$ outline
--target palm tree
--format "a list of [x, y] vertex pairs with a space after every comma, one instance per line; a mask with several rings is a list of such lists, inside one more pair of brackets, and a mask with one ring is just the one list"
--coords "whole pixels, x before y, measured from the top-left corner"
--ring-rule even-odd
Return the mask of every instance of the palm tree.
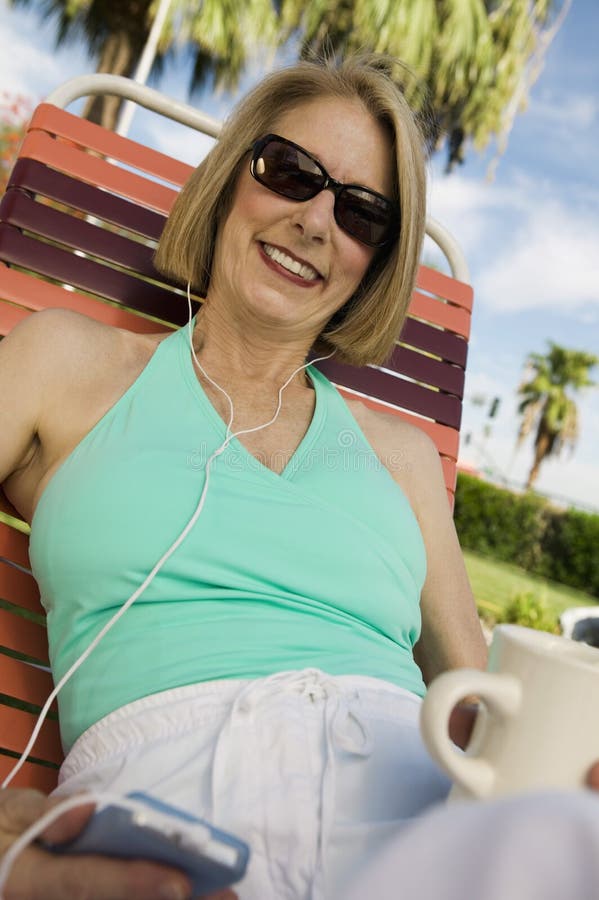
[[[190, 93], [210, 80], [218, 87], [235, 88], [251, 53], [261, 46], [276, 46], [277, 16], [271, 0], [204, 0], [197, 2], [174, 0], [161, 36], [154, 68], [159, 76], [166, 57], [180, 49], [192, 50]], [[89, 53], [97, 59], [97, 72], [132, 76], [148, 37], [157, 5], [155, 0], [34, 0], [44, 18], [56, 19], [58, 46], [68, 40], [85, 39]], [[120, 98], [99, 96], [88, 100], [83, 116], [113, 130], [116, 126], [121, 102]], [[14, 5], [29, 6], [32, 0], [10, 0]]]
[[549, 352], [544, 355], [533, 352], [527, 359], [523, 381], [518, 390], [519, 395], [523, 398], [517, 410], [522, 417], [518, 438], [518, 445], [535, 429], [534, 448], [534, 459], [526, 485], [527, 489], [531, 488], [538, 476], [541, 464], [548, 457], [559, 454], [564, 447], [569, 446], [573, 452], [578, 436], [578, 412], [576, 403], [567, 391], [576, 391], [596, 384], [589, 378], [589, 370], [599, 363], [599, 357], [586, 352], [567, 349], [549, 341]]
[[[182, 46], [192, 49], [191, 91], [211, 80], [223, 87], [235, 87], [252, 48], [266, 48], [293, 42], [303, 56], [327, 50], [334, 53], [363, 49], [387, 53], [403, 59], [415, 74], [407, 83], [404, 73], [398, 73], [411, 100], [421, 112], [431, 148], [437, 147], [443, 134], [447, 135], [448, 168], [463, 160], [467, 141], [480, 150], [493, 135], [498, 136], [500, 148], [542, 67], [543, 56], [573, 0], [194, 0], [174, 0], [159, 48], [156, 71], [167, 55]], [[73, 36], [83, 36], [92, 54], [98, 58], [98, 71], [131, 75], [146, 40], [156, 6], [155, 0], [33, 0], [44, 15], [57, 18], [59, 42]], [[96, 98], [85, 109], [86, 116], [114, 128], [119, 101], [114, 98]], [[11, 0], [15, 4], [30, 5], [32, 0]]]
[[528, 92], [541, 70], [544, 55], [571, 5], [571, 0], [335, 0], [282, 0], [282, 20], [288, 31], [298, 30], [303, 40], [302, 55], [309, 55], [330, 47], [336, 52], [366, 48], [394, 56], [406, 63], [416, 77], [400, 77], [411, 102], [421, 112], [431, 148], [435, 150], [443, 136], [447, 136], [448, 170], [463, 161], [466, 143], [471, 140], [477, 149], [482, 149], [493, 135], [498, 136], [500, 152], [504, 149], [515, 115], [523, 109]]

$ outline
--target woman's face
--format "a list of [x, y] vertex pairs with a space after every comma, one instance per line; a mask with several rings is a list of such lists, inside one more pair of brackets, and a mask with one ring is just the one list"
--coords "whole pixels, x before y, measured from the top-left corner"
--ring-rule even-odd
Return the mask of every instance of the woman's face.
[[[376, 251], [339, 228], [333, 214], [335, 195], [327, 189], [306, 202], [294, 202], [274, 193], [256, 181], [249, 172], [249, 159], [242, 169], [235, 191], [232, 207], [218, 234], [208, 297], [211, 302], [224, 303], [244, 321], [282, 328], [290, 338], [314, 339], [329, 319], [352, 295], [363, 278]], [[323, 165], [331, 177], [343, 183], [360, 184], [391, 198], [393, 161], [388, 135], [358, 100], [323, 97], [296, 107], [271, 124], [271, 131], [302, 146]]]

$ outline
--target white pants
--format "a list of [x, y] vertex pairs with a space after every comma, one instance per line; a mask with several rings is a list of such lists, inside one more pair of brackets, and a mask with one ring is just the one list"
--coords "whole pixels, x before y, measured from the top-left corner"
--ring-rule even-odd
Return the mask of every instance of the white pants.
[[248, 841], [252, 852], [247, 875], [237, 889], [241, 900], [335, 900], [344, 896], [344, 886], [368, 865], [384, 842], [424, 810], [444, 798], [449, 786], [424, 749], [418, 727], [420, 700], [415, 695], [375, 678], [344, 676], [334, 678], [314, 669], [275, 675], [254, 681], [217, 681], [177, 689], [147, 697], [119, 709], [90, 728], [75, 744], [62, 767], [58, 795], [85, 789], [126, 793], [138, 789], [204, 818]]
[[366, 678], [332, 678], [310, 669], [250, 682], [221, 681], [174, 690], [140, 700], [104, 718], [79, 739], [63, 765], [59, 795], [86, 788], [122, 792], [140, 789], [235, 832], [248, 841], [253, 851], [247, 876], [237, 890], [241, 900], [591, 900], [599, 899], [599, 798], [590, 792], [537, 794], [488, 803], [442, 804], [448, 785], [425, 754], [418, 732], [419, 699], [384, 682]]
[[590, 791], [529, 794], [493, 802], [449, 804], [426, 814], [381, 845], [377, 856], [371, 857], [359, 876], [339, 888], [339, 894], [330, 900], [493, 900], [597, 900], [599, 896], [599, 797]]

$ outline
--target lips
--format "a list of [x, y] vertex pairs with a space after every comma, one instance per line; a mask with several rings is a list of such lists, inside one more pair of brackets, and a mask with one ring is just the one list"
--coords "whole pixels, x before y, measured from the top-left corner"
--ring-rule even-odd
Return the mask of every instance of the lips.
[[318, 271], [308, 263], [294, 257], [287, 252], [271, 244], [262, 242], [262, 247], [266, 255], [280, 266], [292, 274], [299, 277], [308, 283], [314, 282], [322, 277]]

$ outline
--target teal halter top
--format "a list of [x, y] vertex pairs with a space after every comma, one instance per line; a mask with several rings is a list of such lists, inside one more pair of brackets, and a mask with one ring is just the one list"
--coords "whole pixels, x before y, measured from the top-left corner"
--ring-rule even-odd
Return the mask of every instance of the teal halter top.
[[[356, 674], [382, 678], [422, 696], [426, 690], [411, 652], [420, 632], [419, 598], [427, 567], [420, 528], [404, 494], [379, 461], [340, 394], [316, 368], [308, 369], [317, 398], [309, 430], [279, 476], [263, 465], [235, 438], [212, 466], [204, 508], [193, 529], [143, 593], [94, 650], [58, 696], [63, 742], [67, 750], [85, 729], [116, 708], [147, 695], [175, 687], [215, 679], [263, 677], [278, 671], [316, 667], [333, 675]], [[32, 525], [30, 556], [47, 613], [51, 662], [55, 679], [59, 680], [113, 614], [126, 601], [181, 532], [195, 510], [203, 486], [205, 460], [225, 439], [225, 426], [195, 376], [185, 327], [162, 341], [140, 376], [76, 447], [52, 477], [39, 502]]]

